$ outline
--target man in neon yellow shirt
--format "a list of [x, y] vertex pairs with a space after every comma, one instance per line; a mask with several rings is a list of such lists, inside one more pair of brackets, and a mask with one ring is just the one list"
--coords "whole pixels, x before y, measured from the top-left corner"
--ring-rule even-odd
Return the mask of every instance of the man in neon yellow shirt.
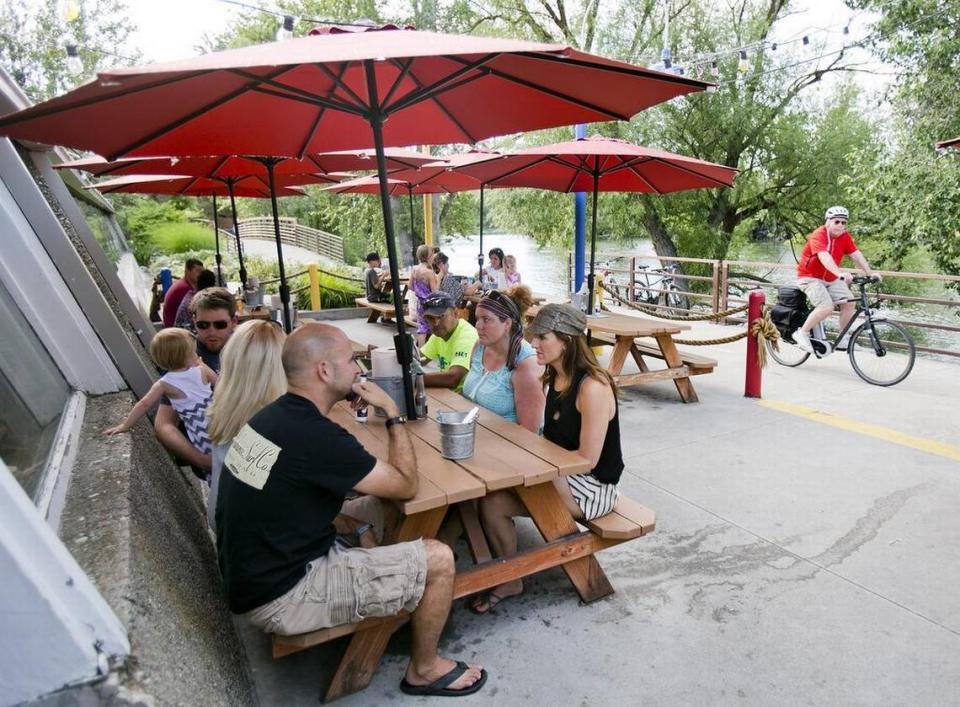
[[424, 381], [426, 386], [450, 388], [457, 392], [461, 391], [464, 378], [469, 370], [471, 353], [479, 336], [474, 327], [456, 315], [455, 304], [451, 296], [443, 291], [437, 291], [425, 298], [423, 304], [424, 317], [430, 328], [432, 335], [420, 351], [421, 355], [430, 360], [437, 360], [440, 372], [425, 372]]

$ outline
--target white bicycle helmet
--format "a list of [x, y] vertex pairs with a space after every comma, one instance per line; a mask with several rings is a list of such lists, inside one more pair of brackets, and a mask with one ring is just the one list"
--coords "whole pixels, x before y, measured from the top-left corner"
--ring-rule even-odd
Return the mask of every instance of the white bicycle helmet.
[[838, 206], [833, 206], [827, 209], [825, 213], [825, 221], [828, 221], [834, 218], [838, 218], [849, 219], [848, 211], [845, 207], [837, 205]]

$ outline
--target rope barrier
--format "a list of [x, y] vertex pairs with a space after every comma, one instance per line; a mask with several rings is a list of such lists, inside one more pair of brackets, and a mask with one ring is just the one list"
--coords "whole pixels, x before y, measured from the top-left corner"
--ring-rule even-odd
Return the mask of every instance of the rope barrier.
[[779, 352], [779, 345], [780, 335], [779, 331], [773, 323], [770, 317], [770, 307], [764, 307], [763, 317], [754, 321], [750, 330], [751, 335], [757, 338], [759, 364], [761, 368], [765, 368], [767, 364], [767, 349], [764, 343], [769, 342], [775, 352]]
[[750, 305], [745, 305], [727, 310], [722, 312], [699, 315], [674, 315], [670, 316], [659, 313], [655, 307], [625, 300], [617, 293], [609, 291], [610, 296], [615, 302], [619, 304], [658, 318], [677, 321], [718, 321], [731, 315], [747, 311]]
[[349, 281], [364, 284], [364, 279], [350, 277], [336, 273], [326, 271], [318, 268], [316, 272], [332, 277]]

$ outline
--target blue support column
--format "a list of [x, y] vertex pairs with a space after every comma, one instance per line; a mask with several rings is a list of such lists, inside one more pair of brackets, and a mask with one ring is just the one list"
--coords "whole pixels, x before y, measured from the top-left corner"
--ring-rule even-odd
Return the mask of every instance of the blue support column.
[[[585, 279], [585, 267], [586, 247], [585, 238], [586, 216], [586, 193], [579, 192], [574, 194], [575, 200], [575, 231], [574, 254], [574, 288], [578, 291]], [[576, 138], [581, 139], [587, 137], [586, 124], [579, 124], [574, 127]]]

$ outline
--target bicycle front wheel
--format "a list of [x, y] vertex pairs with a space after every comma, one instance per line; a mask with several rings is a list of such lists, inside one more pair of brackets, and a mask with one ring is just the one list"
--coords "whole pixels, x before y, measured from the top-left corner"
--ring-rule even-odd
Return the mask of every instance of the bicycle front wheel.
[[769, 338], [765, 342], [769, 356], [782, 365], [789, 367], [796, 367], [802, 364], [810, 357], [810, 353], [803, 350], [794, 343], [790, 343], [781, 337], [778, 342], [779, 350], [775, 350]]
[[881, 386], [891, 386], [902, 381], [911, 371], [915, 361], [915, 346], [911, 336], [902, 325], [891, 321], [868, 321], [859, 327], [851, 336], [848, 352], [851, 364], [857, 374], [865, 381], [871, 384]]

